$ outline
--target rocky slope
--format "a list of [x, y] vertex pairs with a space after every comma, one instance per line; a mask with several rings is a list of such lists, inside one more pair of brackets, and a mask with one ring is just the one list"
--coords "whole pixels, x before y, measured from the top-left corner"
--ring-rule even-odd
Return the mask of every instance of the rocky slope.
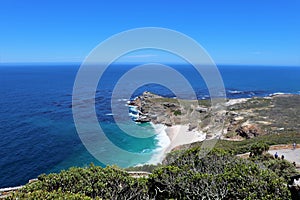
[[213, 122], [220, 122], [224, 124], [222, 134], [222, 139], [233, 139], [240, 140], [244, 138], [249, 139], [261, 135], [272, 133], [281, 133], [294, 131], [295, 132], [300, 131], [300, 104], [300, 95], [278, 95], [270, 97], [242, 99], [236, 99], [228, 100], [226, 104], [226, 110], [222, 110], [212, 113], [209, 100], [180, 100], [172, 98], [165, 98], [145, 91], [141, 96], [137, 97], [134, 101], [130, 102], [131, 105], [136, 106], [140, 113], [137, 121], [145, 122], [150, 121], [157, 124], [164, 124], [168, 126], [179, 124], [189, 125], [189, 130], [198, 130], [198, 131], [213, 135], [215, 133], [210, 133], [211, 128], [217, 123]]

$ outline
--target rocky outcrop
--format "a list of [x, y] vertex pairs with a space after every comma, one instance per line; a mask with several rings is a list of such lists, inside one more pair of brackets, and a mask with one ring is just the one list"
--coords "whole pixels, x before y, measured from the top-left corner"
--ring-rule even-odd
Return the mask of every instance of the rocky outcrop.
[[152, 122], [156, 124], [164, 124], [168, 126], [176, 125], [181, 124], [185, 124], [189, 125], [189, 130], [200, 129], [200, 122], [209, 115], [210, 108], [198, 104], [198, 101], [186, 100], [180, 100], [172, 98], [164, 98], [158, 95], [148, 92], [144, 92], [142, 95], [136, 98], [128, 104], [136, 107], [139, 113], [138, 118], [134, 121], [139, 122]]
[[260, 134], [261, 136], [261, 130], [256, 126], [258, 125], [251, 124], [241, 125], [238, 129], [236, 129], [237, 134], [242, 137], [248, 139], [259, 136]]

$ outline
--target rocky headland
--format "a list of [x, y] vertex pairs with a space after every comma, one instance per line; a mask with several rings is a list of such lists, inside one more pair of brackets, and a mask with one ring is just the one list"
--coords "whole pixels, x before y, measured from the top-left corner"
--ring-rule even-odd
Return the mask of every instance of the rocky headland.
[[230, 99], [226, 101], [225, 109], [217, 112], [212, 112], [210, 100], [181, 100], [173, 98], [166, 98], [149, 92], [145, 92], [130, 103], [130, 105], [135, 106], [139, 112], [139, 116], [136, 121], [141, 122], [151, 122], [155, 124], [163, 124], [169, 127], [177, 125], [181, 125], [188, 126], [188, 131], [196, 131], [206, 135], [206, 139], [215, 136], [210, 132], [213, 122], [217, 121], [223, 124], [221, 139], [239, 140], [248, 139], [262, 135], [269, 134], [277, 134], [289, 132], [300, 132], [300, 95], [291, 95], [287, 94], [275, 95], [267, 97], [258, 97], [239, 99]]

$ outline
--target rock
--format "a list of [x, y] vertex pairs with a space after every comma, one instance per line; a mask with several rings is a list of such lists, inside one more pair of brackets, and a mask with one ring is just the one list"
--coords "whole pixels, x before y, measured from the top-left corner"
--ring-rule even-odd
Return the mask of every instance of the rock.
[[173, 103], [163, 103], [164, 106], [168, 108], [174, 108], [179, 107]]
[[229, 124], [227, 128], [227, 130], [228, 132], [233, 130], [234, 128], [232, 124]]
[[236, 112], [232, 111], [228, 113], [232, 116], [237, 116], [239, 114]]
[[188, 130], [191, 131], [197, 128], [197, 124], [189, 124], [189, 126]]
[[256, 125], [252, 124], [241, 125], [238, 129], [236, 129], [237, 134], [244, 138], [249, 139], [255, 137], [256, 137], [261, 134], [261, 131], [260, 130]]
[[139, 118], [134, 121], [136, 122], [145, 123], [148, 122], [152, 121], [148, 118], [139, 117]]
[[205, 113], [208, 112], [208, 108], [204, 107], [202, 107], [198, 106], [195, 110], [201, 113]]
[[233, 119], [235, 121], [239, 121], [244, 120], [244, 117], [242, 116], [238, 116]]

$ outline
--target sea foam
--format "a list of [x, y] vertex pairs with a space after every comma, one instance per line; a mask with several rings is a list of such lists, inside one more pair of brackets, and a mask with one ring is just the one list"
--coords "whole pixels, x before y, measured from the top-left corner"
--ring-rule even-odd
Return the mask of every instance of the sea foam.
[[166, 132], [166, 126], [162, 124], [156, 124], [150, 123], [154, 129], [157, 135], [156, 134], [155, 140], [157, 140], [157, 147], [153, 152], [153, 154], [151, 158], [147, 163], [148, 164], [156, 164], [161, 163], [164, 157], [165, 152], [166, 148], [170, 145], [171, 141]]

